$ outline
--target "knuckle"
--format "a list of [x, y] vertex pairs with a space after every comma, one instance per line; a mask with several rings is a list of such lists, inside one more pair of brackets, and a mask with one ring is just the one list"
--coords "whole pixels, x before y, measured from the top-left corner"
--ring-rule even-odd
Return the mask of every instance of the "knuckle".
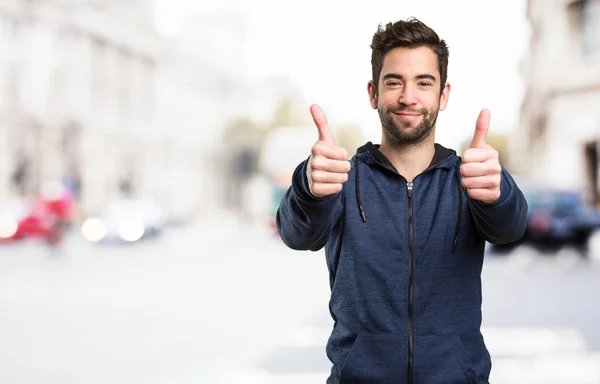
[[320, 169], [324, 167], [325, 165], [325, 160], [322, 156], [318, 155], [315, 156], [314, 155], [311, 163], [311, 167], [314, 169]]
[[349, 173], [351, 169], [351, 165], [350, 162], [345, 162], [343, 170], [347, 173], [348, 171]]
[[345, 149], [340, 147], [341, 148], [340, 151], [340, 156], [345, 160], [347, 160], [349, 156], [348, 153], [349, 152]]
[[472, 176], [475, 168], [473, 167], [476, 166], [472, 163], [470, 164], [463, 164], [460, 169], [460, 173], [465, 177], [467, 177]]
[[316, 182], [322, 181], [321, 177], [322, 173], [321, 172], [317, 170], [313, 170], [311, 173], [311, 179], [314, 181], [318, 181]]
[[314, 192], [313, 191], [313, 195], [318, 198], [321, 198], [326, 196], [328, 194], [323, 191], [319, 190], [318, 190]]
[[311, 151], [313, 155], [319, 155], [323, 153], [324, 149], [324, 147], [326, 144], [320, 141], [317, 141], [313, 146]]
[[314, 156], [318, 154], [319, 152], [319, 142], [318, 142], [312, 146], [311, 150], [311, 154]]

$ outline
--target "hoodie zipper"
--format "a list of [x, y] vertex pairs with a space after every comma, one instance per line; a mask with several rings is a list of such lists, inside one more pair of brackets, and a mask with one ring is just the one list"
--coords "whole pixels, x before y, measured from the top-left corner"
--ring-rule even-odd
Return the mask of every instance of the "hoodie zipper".
[[[408, 304], [408, 357], [407, 384], [413, 384], [414, 351], [413, 308], [414, 262], [414, 249], [413, 212], [412, 198], [413, 192], [413, 182], [407, 182], [407, 187], [409, 222], [409, 257], [408, 261], [409, 275]], [[374, 162], [396, 174], [406, 181], [406, 180], [388, 161], [387, 163], [379, 161], [373, 155], [370, 150], [366, 150], [368, 154]], [[440, 164], [448, 158], [447, 156], [432, 164], [420, 174], [414, 177], [416, 178], [434, 168]]]
[[409, 245], [409, 250], [408, 267], [409, 271], [408, 304], [408, 373], [407, 371], [408, 384], [412, 384], [413, 380], [414, 336], [413, 333], [413, 301], [414, 259], [413, 261], [414, 256], [413, 249], [414, 245], [413, 222], [413, 206], [412, 202], [413, 188], [413, 182], [407, 182], [408, 210], [408, 227], [409, 231], [408, 235]]

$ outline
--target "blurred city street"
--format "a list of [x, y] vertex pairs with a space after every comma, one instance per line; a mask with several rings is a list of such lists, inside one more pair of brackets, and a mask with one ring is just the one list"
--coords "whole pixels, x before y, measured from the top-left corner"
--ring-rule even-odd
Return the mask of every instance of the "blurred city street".
[[[323, 107], [334, 142], [352, 157], [366, 142], [382, 143], [382, 107], [369, 105], [367, 86], [383, 70], [372, 62], [372, 35], [387, 22], [415, 17], [437, 29], [450, 46], [450, 64], [438, 55], [438, 73], [453, 85], [450, 108], [422, 109], [436, 127], [434, 141], [462, 155], [470, 145], [477, 112], [488, 108], [494, 117], [485, 142], [495, 150], [500, 163], [518, 182], [528, 203], [527, 230], [515, 248], [488, 249], [483, 275], [483, 334], [492, 357], [492, 384], [600, 384], [600, 101], [600, 0], [514, 0], [498, 2], [394, 1], [363, 2], [344, 8], [343, 18], [337, 1], [224, 0], [219, 2], [155, 0], [0, 0], [0, 229], [0, 384], [324, 384], [331, 368], [324, 350], [333, 326], [329, 313], [329, 276], [323, 252], [298, 252], [287, 248], [273, 232], [276, 213], [298, 164], [307, 158], [320, 134], [308, 108], [315, 103]], [[465, 11], [448, 18], [459, 4]]]
[[[329, 369], [324, 347], [332, 325], [327, 309], [328, 277], [322, 252], [306, 253], [289, 250], [263, 227], [237, 221], [223, 214], [198, 220], [194, 225], [170, 229], [160, 238], [123, 246], [90, 244], [84, 241], [76, 231], [70, 234], [61, 250], [51, 250], [34, 241], [0, 246], [0, 383], [56, 383], [262, 383], [324, 383]], [[484, 335], [492, 356], [493, 365], [491, 382], [496, 383], [600, 383], [600, 308], [595, 304], [600, 287], [600, 265], [584, 262], [565, 251], [552, 257], [521, 248], [506, 257], [488, 256], [484, 269]]]

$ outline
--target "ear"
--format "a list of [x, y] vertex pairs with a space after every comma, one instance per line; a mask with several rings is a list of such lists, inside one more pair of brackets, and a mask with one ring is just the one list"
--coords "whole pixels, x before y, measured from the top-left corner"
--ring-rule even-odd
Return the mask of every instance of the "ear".
[[451, 87], [450, 83], [447, 82], [440, 96], [440, 104], [439, 110], [443, 111], [446, 107], [447, 106], [450, 94]]
[[372, 80], [368, 82], [368, 92], [369, 96], [370, 104], [373, 109], [377, 109], [377, 91], [375, 87], [374, 83]]

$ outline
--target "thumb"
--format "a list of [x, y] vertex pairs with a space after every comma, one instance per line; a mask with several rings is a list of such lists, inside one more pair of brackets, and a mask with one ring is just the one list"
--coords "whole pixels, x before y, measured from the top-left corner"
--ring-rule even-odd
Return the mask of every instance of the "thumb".
[[471, 148], [477, 148], [482, 147], [486, 145], [486, 136], [489, 129], [490, 121], [490, 111], [484, 108], [480, 113], [477, 120], [475, 130], [471, 144]]
[[310, 111], [314, 121], [319, 133], [319, 140], [331, 144], [335, 144], [334, 137], [329, 127], [326, 115], [323, 111], [319, 106], [315, 104], [310, 107]]

